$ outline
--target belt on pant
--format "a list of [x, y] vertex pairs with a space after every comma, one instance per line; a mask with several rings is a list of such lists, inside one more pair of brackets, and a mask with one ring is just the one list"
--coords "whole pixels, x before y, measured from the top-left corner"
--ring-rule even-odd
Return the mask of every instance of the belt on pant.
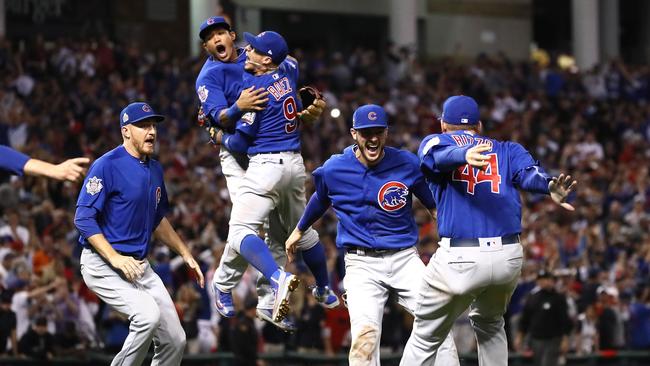
[[[480, 243], [479, 238], [471, 238], [467, 239], [455, 238], [449, 238], [449, 247], [479, 247]], [[503, 245], [516, 244], [520, 243], [520, 238], [519, 234], [514, 234], [501, 237], [501, 244]]]
[[[251, 158], [256, 155], [270, 155], [289, 154], [300, 154], [300, 151], [278, 151], [276, 152], [259, 152], [255, 154], [249, 155], [249, 158]], [[281, 158], [279, 158], [277, 162], [280, 164], [283, 164], [284, 162], [285, 161]]]
[[[133, 258], [137, 260], [142, 260], [143, 258], [144, 257], [140, 257], [139, 253], [129, 253], [116, 250], [117, 253], [124, 256], [128, 256]], [[86, 248], [90, 249], [90, 251], [101, 256], [101, 255], [92, 245], [88, 245], [88, 247]]]
[[372, 248], [349, 245], [345, 245], [345, 250], [347, 253], [368, 256], [372, 256], [390, 254], [396, 253], [408, 249], [413, 247], [411, 246], [399, 248]]

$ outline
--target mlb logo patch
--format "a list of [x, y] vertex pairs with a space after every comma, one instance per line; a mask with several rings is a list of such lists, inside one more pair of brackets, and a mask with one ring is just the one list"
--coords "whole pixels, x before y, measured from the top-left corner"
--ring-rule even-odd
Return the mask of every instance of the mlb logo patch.
[[469, 122], [470, 121], [466, 118], [461, 118], [461, 123], [464, 123], [465, 124]]
[[210, 25], [214, 24], [215, 21], [214, 18], [210, 18], [207, 20], [207, 24]]

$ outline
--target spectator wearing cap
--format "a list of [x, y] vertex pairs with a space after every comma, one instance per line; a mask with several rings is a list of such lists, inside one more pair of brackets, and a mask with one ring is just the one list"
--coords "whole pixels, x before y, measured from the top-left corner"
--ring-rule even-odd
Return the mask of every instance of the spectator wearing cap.
[[[3, 324], [0, 327], [0, 356], [7, 354], [11, 351], [11, 354], [15, 356], [18, 354], [18, 347], [16, 331], [16, 314], [11, 309], [11, 307], [13, 292], [5, 290], [0, 295], [0, 324]], [[10, 351], [7, 347], [8, 341], [10, 341], [11, 345]]]
[[614, 350], [623, 348], [625, 340], [625, 333], [623, 315], [618, 305], [619, 299], [619, 293], [616, 287], [609, 285], [602, 285], [597, 289], [598, 299], [596, 305], [597, 313], [599, 314], [598, 321], [598, 331], [600, 335], [600, 350]]
[[568, 337], [572, 327], [572, 322], [569, 315], [566, 297], [555, 289], [555, 279], [552, 273], [546, 270], [539, 270], [537, 277], [537, 288], [532, 291], [525, 303], [519, 326], [519, 333], [515, 342], [515, 350], [523, 350], [522, 346], [526, 335], [528, 339], [528, 344], [533, 351], [534, 366], [558, 366], [561, 355], [568, 351]]

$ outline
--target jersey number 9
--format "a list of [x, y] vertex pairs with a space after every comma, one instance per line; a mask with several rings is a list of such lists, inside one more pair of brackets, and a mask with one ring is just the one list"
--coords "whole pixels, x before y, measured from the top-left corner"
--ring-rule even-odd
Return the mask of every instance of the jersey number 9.
[[298, 113], [296, 103], [293, 97], [290, 96], [284, 100], [283, 105], [283, 110], [284, 116], [286, 120], [290, 121], [285, 124], [285, 132], [289, 134], [293, 132], [297, 129], [298, 125], [298, 121], [296, 119]]

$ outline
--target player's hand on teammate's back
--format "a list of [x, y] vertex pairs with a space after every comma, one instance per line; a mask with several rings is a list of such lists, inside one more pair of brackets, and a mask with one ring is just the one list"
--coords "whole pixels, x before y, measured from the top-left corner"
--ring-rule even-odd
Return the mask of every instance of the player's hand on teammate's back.
[[471, 166], [483, 169], [485, 167], [490, 163], [488, 161], [489, 157], [481, 153], [489, 151], [492, 148], [490, 144], [482, 143], [484, 144], [479, 144], [467, 150], [465, 157], [466, 162]]
[[295, 228], [285, 243], [286, 252], [287, 256], [287, 259], [289, 263], [293, 262], [298, 245], [297, 244], [302, 238], [303, 232]]
[[269, 100], [268, 95], [270, 93], [263, 88], [255, 89], [255, 86], [250, 86], [252, 87], [242, 90], [242, 91], [236, 103], [237, 107], [244, 112], [256, 111], [260, 111], [264, 109], [265, 105]]
[[574, 211], [575, 209], [572, 205], [566, 202], [567, 197], [575, 188], [577, 181], [571, 180], [571, 176], [569, 175], [560, 174], [559, 177], [553, 177], [550, 182], [548, 186], [552, 200], [559, 205], [569, 211]]
[[69, 159], [59, 164], [55, 165], [51, 172], [47, 175], [53, 178], [59, 180], [65, 180], [74, 182], [83, 179], [87, 171], [87, 166], [90, 161], [89, 158], [82, 157], [78, 158]]
[[144, 273], [144, 261], [139, 261], [132, 257], [119, 254], [114, 255], [116, 256], [111, 257], [109, 261], [112, 267], [122, 272], [127, 280], [131, 283], [141, 277]]
[[197, 283], [199, 284], [201, 288], [204, 288], [204, 277], [201, 270], [199, 265], [194, 258], [190, 255], [191, 256], [183, 257], [183, 258], [187, 266], [193, 271], [196, 278]]

